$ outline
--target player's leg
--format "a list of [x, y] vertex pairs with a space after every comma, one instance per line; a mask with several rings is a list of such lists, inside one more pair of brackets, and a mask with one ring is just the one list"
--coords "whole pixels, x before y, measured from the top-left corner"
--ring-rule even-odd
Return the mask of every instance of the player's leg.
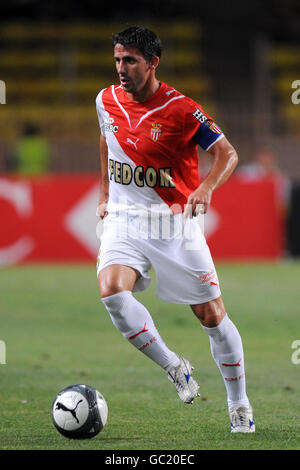
[[189, 361], [171, 351], [166, 345], [159, 334], [155, 326], [151, 316], [146, 307], [136, 300], [132, 293], [135, 284], [140, 276], [140, 273], [135, 269], [127, 266], [119, 265], [110, 265], [99, 272], [99, 286], [102, 300], [111, 317], [113, 323], [116, 327], [129, 342], [160, 366], [165, 369], [171, 382], [175, 385], [176, 389], [181, 400], [186, 403], [192, 403], [194, 398], [198, 395], [199, 386], [191, 376], [192, 372], [192, 368]]
[[129, 342], [167, 371], [179, 364], [179, 359], [177, 355], [167, 347], [158, 332], [155, 326], [151, 316], [146, 307], [139, 302], [132, 294], [134, 286], [141, 274], [134, 268], [127, 266], [114, 264], [106, 267], [99, 272], [99, 285], [102, 301], [109, 313], [113, 323], [116, 327]]
[[209, 337], [212, 356], [219, 368], [225, 383], [228, 397], [228, 403], [229, 407], [237, 404], [248, 406], [249, 402], [246, 393], [244, 366], [244, 357], [242, 341], [239, 333], [236, 327], [227, 314], [221, 296], [211, 301], [196, 305], [191, 305], [192, 310], [199, 320], [203, 328]]
[[147, 309], [133, 297], [132, 292], [145, 290], [151, 281], [148, 272], [152, 264], [148, 256], [149, 252], [148, 240], [145, 241], [146, 245], [142, 239], [132, 239], [128, 236], [119, 237], [119, 227], [115, 223], [114, 218], [108, 215], [105, 219], [104, 230], [101, 240], [101, 249], [98, 256], [97, 267], [97, 272], [102, 300], [110, 314], [114, 324], [133, 345], [166, 370], [169, 378], [175, 386], [181, 400], [187, 403], [191, 403], [198, 393], [199, 386], [192, 377], [192, 368], [189, 362], [169, 349], [160, 336]]
[[213, 357], [220, 371], [223, 378], [227, 393], [228, 408], [231, 420], [232, 432], [253, 432], [255, 429], [253, 419], [252, 410], [246, 392], [246, 384], [243, 347], [241, 337], [236, 327], [227, 315], [221, 295], [218, 298], [204, 303], [190, 306], [194, 313], [200, 321], [203, 328], [209, 336], [211, 351]]

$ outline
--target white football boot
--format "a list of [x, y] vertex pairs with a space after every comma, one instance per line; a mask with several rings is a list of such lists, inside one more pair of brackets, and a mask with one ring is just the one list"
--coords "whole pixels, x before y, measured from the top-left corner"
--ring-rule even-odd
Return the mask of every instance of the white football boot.
[[236, 406], [229, 409], [229, 413], [231, 425], [231, 433], [251, 433], [255, 432], [255, 425], [253, 415], [253, 411], [251, 406], [247, 407], [243, 406]]
[[192, 377], [192, 372], [194, 368], [191, 365], [189, 361], [183, 357], [178, 355], [179, 360], [180, 358], [180, 363], [177, 367], [173, 367], [168, 373], [168, 378], [174, 385], [176, 389], [180, 399], [185, 403], [192, 404], [195, 397], [201, 396], [198, 392], [199, 386], [196, 381]]

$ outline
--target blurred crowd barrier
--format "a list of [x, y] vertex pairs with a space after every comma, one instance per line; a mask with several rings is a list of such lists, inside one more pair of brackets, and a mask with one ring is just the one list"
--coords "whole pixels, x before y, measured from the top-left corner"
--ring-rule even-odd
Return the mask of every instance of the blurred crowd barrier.
[[[118, 23], [68, 21], [59, 23], [31, 22], [5, 22], [0, 20], [1, 81], [6, 85], [6, 104], [0, 106], [0, 172], [13, 171], [15, 145], [23, 134], [24, 127], [31, 125], [39, 128], [41, 135], [51, 144], [51, 157], [49, 170], [55, 172], [83, 172], [98, 171], [98, 123], [95, 110], [95, 98], [101, 89], [119, 81], [115, 71], [111, 41], [112, 34], [124, 28], [124, 24]], [[162, 39], [164, 49], [158, 72], [158, 77], [199, 102], [216, 121], [237, 148], [242, 162], [248, 161], [258, 143], [270, 144], [279, 156], [279, 163], [285, 173], [300, 178], [299, 151], [300, 127], [300, 92], [296, 90], [297, 78], [300, 86], [300, 45], [296, 44], [270, 42], [265, 38], [253, 39], [252, 63], [237, 63], [230, 78], [222, 72], [232, 51], [226, 49], [226, 54], [220, 54], [222, 44], [217, 52], [198, 21], [178, 20], [167, 22], [158, 22], [146, 25], [156, 31]], [[216, 61], [220, 65], [212, 70], [207, 64]], [[251, 73], [245, 79], [243, 67], [248, 67]]]
[[[99, 193], [99, 178], [93, 174], [77, 175], [63, 175], [59, 174], [25, 178], [0, 176], [0, 204], [1, 220], [0, 243], [0, 262], [1, 266], [30, 262], [71, 262], [96, 261], [99, 244], [97, 229], [98, 220], [95, 214]], [[214, 194], [212, 204], [204, 220], [204, 232], [215, 259], [220, 260], [276, 260], [282, 257], [285, 247], [285, 220], [280, 201], [281, 182], [272, 177], [264, 177], [257, 179], [250, 179], [237, 175], [233, 177]]]
[[[94, 100], [101, 89], [118, 82], [114, 62], [111, 42], [112, 34], [124, 29], [124, 24], [88, 23], [62, 23], [58, 24], [30, 23], [4, 23], [0, 22], [1, 79], [6, 83], [6, 105], [0, 108], [0, 127], [3, 131], [0, 142], [0, 171], [10, 171], [13, 166], [10, 162], [14, 157], [14, 145], [22, 137], [24, 126], [30, 124], [38, 127], [41, 134], [51, 143], [51, 163], [50, 170], [54, 172], [89, 172], [98, 170], [98, 145], [99, 131]], [[166, 51], [159, 67], [159, 77], [181, 91], [198, 99], [205, 97], [204, 105], [210, 104], [211, 86], [204, 70], [199, 76], [199, 68], [204, 60], [201, 44], [201, 28], [195, 22], [176, 22], [149, 24], [161, 37]]]

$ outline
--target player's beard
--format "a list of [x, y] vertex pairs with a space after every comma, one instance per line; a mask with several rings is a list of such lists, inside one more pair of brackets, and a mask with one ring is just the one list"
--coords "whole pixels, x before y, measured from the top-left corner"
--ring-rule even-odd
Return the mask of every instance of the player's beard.
[[119, 76], [120, 82], [122, 88], [126, 93], [135, 94], [136, 94], [141, 91], [147, 82], [147, 77], [146, 77], [141, 74], [134, 77], [123, 76]]
[[129, 93], [135, 93], [137, 89], [137, 87], [135, 83], [132, 79], [125, 78], [121, 78], [120, 76], [120, 80], [121, 86], [123, 89], [125, 91]]

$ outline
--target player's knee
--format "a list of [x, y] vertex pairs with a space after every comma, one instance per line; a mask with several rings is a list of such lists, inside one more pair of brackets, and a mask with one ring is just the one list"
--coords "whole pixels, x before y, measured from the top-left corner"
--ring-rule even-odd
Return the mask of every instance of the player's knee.
[[117, 278], [107, 275], [101, 275], [100, 271], [99, 278], [99, 284], [100, 294], [102, 299], [116, 294], [125, 290], [126, 290], [122, 282]]
[[119, 293], [123, 291], [124, 289], [120, 288], [122, 287], [114, 284], [107, 284], [101, 285], [100, 283], [100, 295], [102, 299], [106, 298]]
[[196, 305], [191, 306], [194, 313], [203, 325], [209, 328], [217, 326], [219, 324], [226, 314], [225, 308], [221, 297], [219, 297], [211, 301]]
[[102, 299], [124, 291], [132, 291], [137, 280], [140, 275], [139, 272], [134, 269], [133, 268], [121, 265], [110, 265], [100, 271], [99, 276], [99, 284], [100, 294]]

